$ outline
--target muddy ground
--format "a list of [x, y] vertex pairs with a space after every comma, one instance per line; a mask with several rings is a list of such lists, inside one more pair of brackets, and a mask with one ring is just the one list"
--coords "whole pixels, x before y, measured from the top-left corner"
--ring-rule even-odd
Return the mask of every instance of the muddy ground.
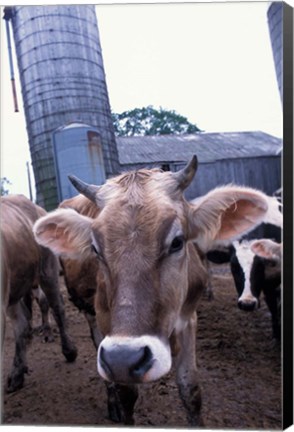
[[[259, 311], [248, 313], [238, 310], [236, 303], [236, 295], [231, 276], [226, 266], [215, 266], [213, 274], [214, 298], [211, 302], [204, 296], [200, 302], [197, 341], [197, 357], [203, 392], [203, 415], [207, 429], [281, 429], [281, 366], [280, 349], [272, 340], [270, 315], [263, 300]], [[63, 290], [70, 332], [79, 350], [78, 360], [71, 364], [66, 362], [61, 353], [58, 333], [53, 343], [44, 343], [41, 335], [34, 336], [28, 352], [29, 373], [26, 377], [24, 388], [12, 394], [4, 394], [2, 400], [2, 424], [17, 425], [86, 425], [117, 426], [107, 418], [106, 394], [103, 382], [98, 376], [96, 370], [96, 356], [84, 316], [75, 309]], [[136, 405], [135, 414], [136, 426], [163, 427], [188, 427], [184, 410], [178, 396], [177, 390], [172, 373], [157, 383], [140, 386], [140, 395]], [[6, 378], [12, 362], [14, 344], [10, 324], [5, 337], [2, 377]], [[36, 310], [34, 323], [38, 324], [40, 319]]]

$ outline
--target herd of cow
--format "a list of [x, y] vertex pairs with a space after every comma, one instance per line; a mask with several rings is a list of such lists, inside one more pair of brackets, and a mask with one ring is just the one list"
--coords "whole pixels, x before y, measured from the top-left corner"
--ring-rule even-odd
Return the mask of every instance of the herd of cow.
[[37, 299], [42, 312], [44, 334], [50, 341], [49, 306], [52, 311], [60, 332], [62, 351], [68, 362], [74, 361], [78, 352], [67, 331], [63, 300], [59, 288], [59, 274], [63, 277], [71, 300], [86, 316], [97, 355], [97, 368], [107, 387], [109, 416], [113, 421], [133, 424], [134, 406], [138, 395], [137, 384], [157, 380], [175, 366], [178, 389], [191, 425], [204, 425], [201, 410], [201, 392], [196, 364], [195, 335], [197, 324], [197, 304], [209, 281], [209, 261], [230, 263], [238, 294], [238, 306], [244, 310], [252, 310], [258, 307], [260, 293], [263, 292], [272, 315], [274, 337], [280, 338], [280, 297], [282, 244], [266, 239], [239, 241], [242, 237], [263, 223], [270, 223], [282, 228], [282, 216], [277, 199], [254, 189], [232, 185], [216, 188], [204, 196], [188, 202], [182, 194], [189, 185], [197, 170], [197, 158], [193, 157], [184, 169], [175, 173], [155, 169], [124, 173], [108, 180], [103, 186], [89, 185], [70, 175], [70, 180], [80, 194], [61, 203], [58, 209], [49, 213], [22, 196], [6, 196], [1, 198], [2, 312], [2, 344], [4, 337], [6, 315], [12, 320], [15, 338], [15, 354], [11, 371], [6, 384], [6, 391], [12, 392], [22, 387], [27, 370], [26, 347], [31, 334], [32, 300]]

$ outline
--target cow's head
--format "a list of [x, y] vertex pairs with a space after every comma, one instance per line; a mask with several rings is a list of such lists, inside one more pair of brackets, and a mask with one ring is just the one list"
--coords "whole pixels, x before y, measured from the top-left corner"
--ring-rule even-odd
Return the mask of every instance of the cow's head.
[[250, 311], [257, 309], [260, 305], [259, 299], [261, 291], [263, 291], [271, 279], [274, 285], [280, 283], [282, 249], [282, 244], [273, 241], [269, 239], [259, 239], [261, 240], [238, 241], [234, 241], [231, 251], [231, 259], [230, 257], [231, 268], [238, 294], [238, 306], [241, 310]]
[[264, 276], [266, 283], [264, 290], [268, 293], [270, 290], [274, 290], [281, 285], [281, 271], [283, 252], [283, 243], [278, 243], [269, 239], [262, 239], [254, 241], [251, 245], [251, 249], [263, 264], [264, 268]]
[[[184, 328], [183, 306], [192, 301], [193, 295], [189, 292], [191, 265], [193, 265], [194, 285], [201, 284], [205, 278], [205, 271], [199, 259], [192, 263], [189, 251], [193, 241], [205, 252], [216, 242], [228, 241], [251, 229], [263, 219], [268, 209], [267, 196], [251, 189], [231, 186], [218, 188], [193, 203], [188, 203], [183, 196], [183, 190], [189, 185], [195, 174], [198, 161], [195, 156], [184, 169], [176, 173], [153, 170], [142, 170], [126, 173], [109, 180], [101, 187], [86, 184], [74, 177], [70, 178], [76, 189], [99, 207], [99, 214], [94, 218], [85, 217], [70, 209], [59, 209], [39, 220], [34, 227], [35, 236], [38, 242], [59, 254], [71, 257], [84, 257], [95, 256], [99, 263], [96, 303], [97, 320], [104, 337], [98, 351], [98, 371], [105, 379], [120, 382], [145, 382], [155, 380], [169, 371], [171, 364], [170, 338], [172, 334]], [[193, 313], [195, 305], [190, 309]]]
[[264, 269], [262, 261], [257, 257], [251, 249], [251, 241], [234, 241], [233, 244], [231, 260], [230, 262], [232, 274], [234, 279], [236, 288], [238, 295], [238, 306], [241, 310], [248, 311], [252, 311], [260, 307], [260, 303], [259, 299], [263, 284], [264, 284]]

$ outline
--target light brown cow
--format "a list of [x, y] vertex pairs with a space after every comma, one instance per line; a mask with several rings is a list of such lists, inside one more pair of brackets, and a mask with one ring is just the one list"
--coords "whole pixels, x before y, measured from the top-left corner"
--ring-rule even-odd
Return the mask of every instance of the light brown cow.
[[[65, 284], [72, 302], [84, 315], [88, 323], [92, 340], [95, 348], [97, 350], [102, 339], [102, 337], [98, 329], [95, 316], [94, 297], [96, 293], [97, 285], [96, 277], [98, 273], [98, 262], [96, 258], [90, 257], [74, 259], [71, 259], [64, 257], [60, 257], [60, 262], [63, 272]], [[83, 195], [78, 195], [72, 198], [64, 200], [59, 206], [61, 208], [72, 208], [81, 214], [95, 219], [99, 215], [99, 210], [96, 205]]]
[[13, 364], [7, 383], [7, 391], [12, 392], [22, 387], [24, 380], [24, 375], [27, 371], [26, 348], [31, 329], [30, 325], [31, 315], [30, 304], [31, 296], [38, 296], [41, 303], [41, 309], [46, 314], [46, 304], [44, 309], [42, 305], [44, 304], [44, 292], [52, 310], [60, 331], [62, 351], [68, 361], [74, 361], [78, 352], [66, 332], [64, 308], [59, 290], [58, 281], [59, 265], [56, 257], [50, 250], [39, 245], [35, 241], [32, 229], [34, 223], [40, 217], [47, 214], [41, 207], [34, 204], [24, 196], [18, 195], [11, 195], [1, 198], [1, 222], [2, 292], [2, 344], [4, 339], [6, 315], [11, 319], [13, 326], [16, 346]]
[[201, 396], [195, 356], [196, 306], [207, 280], [207, 272], [203, 262], [204, 253], [212, 247], [214, 243], [231, 240], [250, 230], [266, 217], [268, 209], [268, 198], [262, 193], [253, 189], [234, 186], [217, 188], [192, 204], [183, 199], [183, 191], [190, 183], [196, 172], [197, 160], [195, 156], [184, 169], [176, 173], [165, 172], [155, 169], [125, 173], [109, 180], [101, 187], [86, 184], [74, 177], [70, 178], [77, 190], [93, 202], [99, 211], [95, 218], [87, 217], [71, 209], [59, 209], [40, 219], [34, 226], [35, 237], [40, 244], [51, 248], [55, 253], [74, 259], [89, 259], [96, 255], [98, 287], [95, 298], [95, 307], [98, 326], [103, 336], [97, 355], [98, 372], [107, 381], [117, 383], [117, 394], [130, 422], [136, 397], [135, 384], [157, 380], [171, 370], [173, 356], [177, 372], [177, 384], [191, 425], [202, 425]]

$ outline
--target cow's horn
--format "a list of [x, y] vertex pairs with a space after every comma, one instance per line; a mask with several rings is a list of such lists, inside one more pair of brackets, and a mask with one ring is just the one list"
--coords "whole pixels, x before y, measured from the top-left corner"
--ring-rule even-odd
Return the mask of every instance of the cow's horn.
[[100, 188], [99, 186], [91, 185], [84, 182], [73, 175], [68, 175], [68, 177], [70, 181], [77, 191], [84, 195], [85, 196], [90, 200], [95, 203], [96, 203], [97, 198], [97, 194]]
[[173, 174], [173, 175], [175, 179], [178, 184], [178, 188], [182, 190], [186, 189], [188, 187], [192, 180], [197, 170], [198, 164], [198, 160], [196, 155], [195, 154], [185, 167], [181, 170]]

